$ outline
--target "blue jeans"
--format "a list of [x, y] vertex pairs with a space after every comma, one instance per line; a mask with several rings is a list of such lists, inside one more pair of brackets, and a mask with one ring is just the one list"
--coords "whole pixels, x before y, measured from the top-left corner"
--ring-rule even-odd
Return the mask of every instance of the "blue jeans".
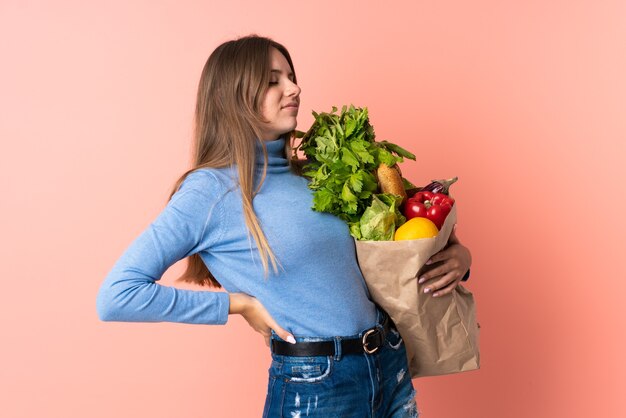
[[[415, 393], [408, 367], [404, 342], [398, 332], [393, 327], [384, 344], [375, 352], [371, 354], [364, 353], [343, 355], [337, 351], [340, 346], [337, 342], [342, 338], [362, 337], [365, 330], [354, 336], [320, 338], [296, 337], [296, 342], [334, 340], [336, 355], [303, 357], [279, 355], [272, 353], [267, 394], [262, 418], [324, 417], [341, 418], [391, 418], [418, 417]], [[381, 325], [386, 313], [378, 308], [378, 323]], [[272, 339], [281, 340], [272, 330]]]

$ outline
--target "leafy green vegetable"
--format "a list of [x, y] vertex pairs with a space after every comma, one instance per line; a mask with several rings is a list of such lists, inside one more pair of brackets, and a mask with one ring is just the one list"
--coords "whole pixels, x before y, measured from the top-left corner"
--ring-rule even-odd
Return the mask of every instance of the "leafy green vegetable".
[[373, 195], [372, 203], [364, 212], [360, 220], [360, 239], [365, 240], [393, 240], [396, 227], [407, 221], [397, 208], [402, 198], [391, 194]]
[[335, 214], [348, 223], [351, 235], [358, 239], [392, 239], [395, 229], [406, 221], [398, 209], [400, 202], [394, 195], [377, 193], [378, 187], [375, 173], [380, 164], [384, 163], [390, 166], [402, 162], [403, 158], [416, 159], [413, 154], [397, 145], [386, 141], [376, 142], [374, 130], [369, 121], [367, 108], [356, 108], [343, 106], [339, 115], [334, 105], [330, 113], [312, 113], [316, 120], [306, 133], [298, 132], [296, 136], [301, 137], [302, 141], [293, 151], [297, 159], [297, 151], [301, 150], [307, 158], [308, 162], [303, 168], [303, 175], [311, 179], [308, 187], [315, 191], [313, 210]]
[[387, 141], [380, 141], [380, 144], [384, 146], [387, 150], [392, 151], [401, 156], [407, 158], [414, 160], [416, 159], [415, 155], [400, 147], [395, 144], [391, 143]]

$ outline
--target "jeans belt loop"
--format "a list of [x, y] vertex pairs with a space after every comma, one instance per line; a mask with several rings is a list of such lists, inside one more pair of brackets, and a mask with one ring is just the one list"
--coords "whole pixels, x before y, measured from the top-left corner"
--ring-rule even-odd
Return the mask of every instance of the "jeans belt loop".
[[342, 341], [341, 337], [335, 337], [334, 340], [335, 347], [335, 351], [334, 360], [338, 361], [341, 360], [343, 354], [342, 351], [341, 347]]

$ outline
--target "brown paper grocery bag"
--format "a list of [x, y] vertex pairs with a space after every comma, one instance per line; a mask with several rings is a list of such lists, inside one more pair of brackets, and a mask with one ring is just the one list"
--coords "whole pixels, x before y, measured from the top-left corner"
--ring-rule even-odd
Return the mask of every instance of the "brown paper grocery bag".
[[456, 204], [454, 204], [437, 237], [414, 240], [398, 241], [363, 241], [355, 240], [359, 264], [372, 298], [388, 313], [395, 323], [405, 343], [410, 372], [412, 378], [453, 373], [479, 369], [478, 327], [473, 294], [459, 284], [451, 294], [434, 298], [429, 294], [424, 294], [423, 289], [426, 284], [417, 284], [417, 274], [427, 260], [445, 247], [456, 220]]

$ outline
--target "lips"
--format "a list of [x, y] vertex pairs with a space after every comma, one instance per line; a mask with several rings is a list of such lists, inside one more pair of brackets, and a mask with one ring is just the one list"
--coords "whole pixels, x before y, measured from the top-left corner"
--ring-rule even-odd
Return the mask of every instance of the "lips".
[[296, 102], [292, 102], [284, 106], [282, 107], [284, 108], [293, 108], [297, 109], [299, 106], [300, 105]]

